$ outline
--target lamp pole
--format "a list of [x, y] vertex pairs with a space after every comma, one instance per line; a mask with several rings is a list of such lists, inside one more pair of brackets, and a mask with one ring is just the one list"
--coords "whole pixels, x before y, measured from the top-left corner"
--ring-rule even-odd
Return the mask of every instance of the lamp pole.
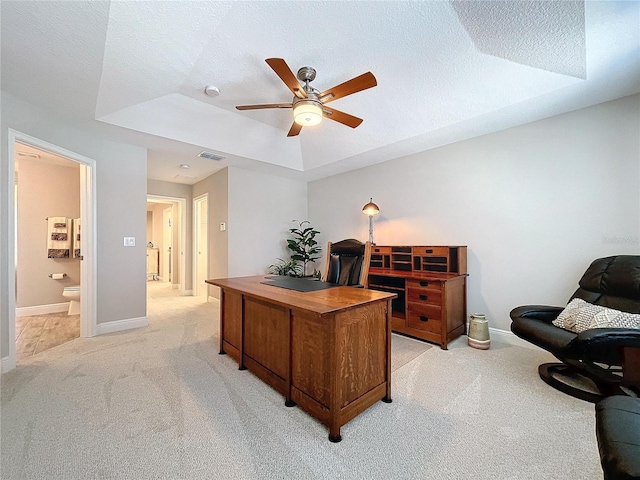
[[373, 215], [369, 215], [369, 242], [373, 245], [375, 245], [373, 233]]
[[380, 213], [379, 207], [376, 204], [372, 202], [372, 196], [370, 202], [365, 205], [362, 209], [363, 213], [369, 216], [369, 242], [373, 245], [375, 245], [373, 234], [373, 216]]

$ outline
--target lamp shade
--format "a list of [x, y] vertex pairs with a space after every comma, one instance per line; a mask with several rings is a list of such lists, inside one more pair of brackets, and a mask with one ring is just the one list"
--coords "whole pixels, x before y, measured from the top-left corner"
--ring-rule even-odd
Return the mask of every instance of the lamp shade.
[[372, 202], [372, 198], [370, 198], [370, 202], [365, 205], [362, 210], [363, 213], [370, 216], [378, 214], [380, 212], [379, 208], [376, 204]]
[[300, 100], [294, 105], [293, 109], [294, 121], [298, 124], [304, 126], [311, 126], [319, 124], [322, 119], [322, 108], [318, 102], [311, 100]]

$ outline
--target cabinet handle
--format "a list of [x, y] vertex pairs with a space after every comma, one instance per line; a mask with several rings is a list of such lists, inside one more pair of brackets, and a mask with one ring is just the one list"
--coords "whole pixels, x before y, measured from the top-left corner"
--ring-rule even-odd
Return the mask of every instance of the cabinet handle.
[[427, 281], [423, 281], [425, 280], [419, 282], [420, 284], [420, 286], [425, 286], [425, 287], [429, 285], [429, 282]]
[[425, 253], [433, 253], [433, 250], [431, 249], [426, 249]]
[[423, 294], [419, 295], [420, 300], [424, 300], [424, 301], [428, 300], [428, 296], [426, 295], [421, 295]]
[[426, 316], [421, 316], [419, 317], [422, 322], [426, 322], [430, 319]]

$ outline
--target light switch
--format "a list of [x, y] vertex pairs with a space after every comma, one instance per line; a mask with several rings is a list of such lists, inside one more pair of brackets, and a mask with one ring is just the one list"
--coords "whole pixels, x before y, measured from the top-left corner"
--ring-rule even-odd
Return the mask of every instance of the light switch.
[[135, 245], [135, 237], [124, 237], [124, 246], [127, 247], [134, 247]]
[[225, 231], [226, 229], [226, 224], [225, 222], [221, 222], [220, 225], [220, 231]]

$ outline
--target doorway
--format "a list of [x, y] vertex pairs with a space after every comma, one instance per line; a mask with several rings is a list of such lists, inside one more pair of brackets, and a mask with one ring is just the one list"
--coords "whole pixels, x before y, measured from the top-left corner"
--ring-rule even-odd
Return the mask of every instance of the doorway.
[[[186, 289], [186, 275], [185, 258], [186, 232], [185, 223], [186, 199], [181, 198], [153, 195], [147, 195], [147, 286], [152, 281], [164, 285], [170, 289], [179, 289], [179, 295], [188, 295], [192, 293]], [[154, 262], [149, 261], [150, 256], [157, 259], [157, 270], [155, 277], [149, 268], [153, 268]]]
[[208, 301], [208, 285], [204, 282], [208, 277], [208, 252], [209, 248], [208, 241], [208, 194], [204, 194], [194, 199], [193, 212], [194, 224], [193, 228], [194, 236], [194, 245], [193, 250], [194, 254], [193, 271], [193, 283], [194, 295], [204, 297], [204, 301]]
[[[160, 249], [161, 266], [160, 271], [160, 279], [165, 282], [168, 282], [173, 288], [175, 275], [172, 275], [172, 270], [176, 270], [172, 266], [173, 261], [172, 252], [174, 241], [173, 236], [174, 232], [173, 225], [173, 205], [170, 205], [162, 210], [162, 221], [161, 225], [162, 233], [162, 246]], [[158, 204], [163, 206], [166, 204]]]
[[[9, 129], [8, 142], [9, 175], [7, 177], [8, 191], [17, 191], [15, 173], [17, 152], [21, 151], [38, 155], [38, 151], [58, 157], [63, 161], [75, 162], [79, 170], [79, 222], [82, 226], [82, 233], [79, 243], [79, 256], [80, 302], [80, 337], [95, 337], [97, 326], [95, 298], [96, 278], [95, 194], [95, 160], [83, 156], [23, 133]], [[16, 280], [18, 255], [18, 229], [16, 212], [17, 204], [17, 195], [10, 195], [9, 202], [7, 244], [9, 270], [7, 282], [8, 289], [9, 331], [9, 352], [7, 364], [3, 362], [3, 372], [16, 367], [16, 310], [18, 287]], [[52, 275], [51, 280], [55, 281], [56, 274], [65, 272], [45, 272]], [[41, 222], [46, 223], [44, 217]]]

